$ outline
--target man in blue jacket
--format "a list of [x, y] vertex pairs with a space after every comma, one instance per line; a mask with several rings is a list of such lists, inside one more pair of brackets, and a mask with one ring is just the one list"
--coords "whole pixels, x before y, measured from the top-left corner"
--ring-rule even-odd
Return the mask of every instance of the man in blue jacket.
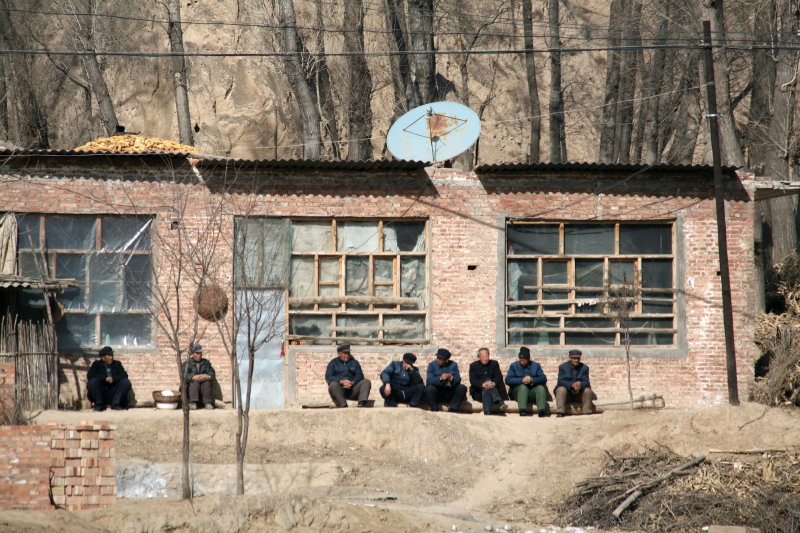
[[336, 406], [342, 408], [347, 408], [347, 399], [357, 399], [359, 407], [366, 407], [372, 383], [364, 377], [360, 364], [351, 356], [350, 345], [339, 345], [337, 349], [337, 356], [330, 361], [327, 367], [325, 377], [328, 384], [329, 393]]
[[555, 389], [557, 417], [564, 417], [566, 413], [566, 403], [580, 401], [582, 405], [581, 414], [592, 414], [592, 392], [589, 379], [589, 367], [581, 362], [582, 351], [574, 349], [569, 351], [569, 360], [559, 366], [558, 379]]
[[419, 370], [414, 365], [417, 358], [413, 353], [405, 353], [400, 361], [392, 361], [383, 371], [380, 376], [383, 385], [378, 389], [384, 400], [384, 407], [396, 407], [398, 403], [408, 403], [410, 407], [418, 407], [425, 388]]
[[526, 347], [521, 347], [518, 356], [518, 361], [511, 364], [507, 373], [505, 381], [510, 389], [509, 396], [518, 402], [520, 416], [531, 416], [528, 406], [530, 401], [535, 401], [538, 417], [547, 417], [547, 393], [545, 386], [547, 379], [539, 364], [531, 359], [530, 350]]
[[94, 411], [104, 411], [110, 403], [112, 410], [123, 410], [128, 408], [127, 401], [127, 396], [131, 388], [131, 383], [121, 362], [114, 360], [113, 348], [106, 346], [99, 351], [99, 359], [92, 364], [88, 372], [87, 378], [88, 400], [94, 404]]
[[466, 397], [467, 390], [466, 385], [462, 385], [457, 363], [450, 360], [451, 354], [447, 349], [441, 348], [436, 351], [436, 359], [430, 362], [427, 369], [427, 376], [425, 390], [425, 397], [431, 411], [441, 411], [440, 402], [449, 402], [448, 412], [460, 412], [460, 407]]

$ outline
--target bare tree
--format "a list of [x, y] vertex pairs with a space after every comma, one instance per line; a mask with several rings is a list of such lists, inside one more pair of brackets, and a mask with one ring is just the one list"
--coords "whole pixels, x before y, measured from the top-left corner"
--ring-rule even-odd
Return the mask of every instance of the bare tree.
[[550, 79], [549, 114], [549, 130], [550, 162], [556, 163], [563, 162], [567, 160], [564, 118], [564, 103], [561, 76], [561, 53], [559, 9], [559, 0], [548, 0], [549, 45], [550, 51]]
[[287, 54], [284, 58], [284, 65], [288, 80], [298, 104], [301, 116], [301, 128], [303, 135], [303, 159], [318, 159], [321, 153], [320, 115], [312, 89], [309, 85], [303, 63], [305, 48], [297, 31], [296, 17], [293, 0], [279, 0], [280, 6], [280, 21], [283, 51]]
[[406, 38], [404, 5], [403, 0], [386, 0], [387, 25], [392, 35], [391, 49], [399, 54], [391, 56], [390, 61], [392, 65], [392, 77], [395, 99], [395, 108], [394, 119], [410, 109], [420, 105], [419, 95], [413, 82], [411, 66], [407, 53], [409, 46]]
[[433, 24], [434, 8], [433, 0], [408, 0], [408, 30], [413, 51], [418, 52], [412, 56], [413, 75], [419, 97], [420, 105], [437, 100], [437, 93], [435, 79], [436, 72]]
[[344, 28], [353, 30], [344, 32], [344, 50], [357, 53], [347, 57], [346, 87], [344, 91], [347, 122], [348, 142], [347, 158], [353, 160], [364, 160], [372, 158], [372, 112], [371, 108], [372, 86], [372, 80], [365, 57], [358, 52], [364, 52], [364, 20], [362, 0], [353, 0], [345, 3], [344, 10], [343, 24]]
[[631, 311], [637, 304], [641, 297], [641, 291], [638, 276], [638, 272], [634, 272], [633, 280], [628, 280], [627, 275], [623, 273], [621, 283], [615, 283], [608, 277], [605, 281], [605, 291], [607, 300], [605, 304], [620, 331], [620, 339], [625, 351], [627, 379], [627, 386], [629, 395], [630, 409], [634, 408], [633, 404], [634, 400], [632, 386], [631, 355], [631, 340], [630, 336], [631, 322]]
[[176, 54], [172, 56], [172, 72], [178, 128], [181, 143], [190, 146], [194, 144], [192, 125], [189, 108], [187, 67], [184, 52], [183, 32], [181, 25], [180, 0], [167, 0], [168, 22], [167, 32], [169, 37], [171, 53]]
[[540, 158], [541, 113], [534, 55], [532, 51], [534, 47], [532, 29], [532, 11], [531, 0], [522, 0], [523, 45], [525, 53], [526, 78], [528, 90], [528, 99], [530, 119], [530, 132], [528, 156], [528, 162], [539, 162]]

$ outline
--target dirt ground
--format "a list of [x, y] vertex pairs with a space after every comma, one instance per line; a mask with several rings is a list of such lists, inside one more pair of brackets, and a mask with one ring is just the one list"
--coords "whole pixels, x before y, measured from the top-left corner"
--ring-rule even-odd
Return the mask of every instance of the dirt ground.
[[[262, 411], [252, 413], [247, 463], [269, 465], [278, 472], [282, 465], [302, 463], [338, 464], [338, 478], [322, 487], [297, 476], [291, 488], [236, 497], [222, 494], [205, 496], [186, 501], [163, 499], [119, 499], [115, 508], [95, 511], [0, 512], [0, 531], [122, 532], [335, 531], [383, 532], [436, 531], [540, 531], [554, 520], [553, 507], [580, 480], [597, 473], [609, 453], [630, 454], [645, 448], [664, 444], [684, 456], [707, 455], [710, 449], [788, 448], [800, 444], [800, 410], [773, 408], [747, 402], [740, 407], [720, 406], [685, 410], [611, 411], [592, 416], [543, 419], [429, 412], [404, 408], [339, 409]], [[79, 422], [83, 420], [110, 420], [116, 424], [117, 460], [142, 460], [152, 463], [180, 462], [182, 426], [181, 411], [135, 409], [125, 412], [43, 412], [36, 421]], [[234, 409], [192, 412], [193, 461], [198, 469], [233, 470], [236, 418]]]

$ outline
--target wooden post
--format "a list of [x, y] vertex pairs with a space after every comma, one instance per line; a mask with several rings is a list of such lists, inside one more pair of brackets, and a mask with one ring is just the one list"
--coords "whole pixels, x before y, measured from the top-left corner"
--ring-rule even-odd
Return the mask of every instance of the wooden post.
[[718, 122], [710, 22], [703, 20], [706, 78], [707, 107], [713, 158], [714, 182], [718, 236], [718, 244], [724, 333], [726, 352], [727, 379], [729, 403], [734, 406], [739, 405], [738, 386], [734, 340], [733, 319], [727, 244], [727, 236], [724, 199], [724, 186], [721, 165]]

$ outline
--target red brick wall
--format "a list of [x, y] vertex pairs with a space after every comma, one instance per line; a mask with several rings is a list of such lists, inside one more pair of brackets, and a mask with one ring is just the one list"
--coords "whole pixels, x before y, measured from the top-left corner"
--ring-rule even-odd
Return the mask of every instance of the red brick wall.
[[19, 510], [52, 509], [53, 505], [70, 510], [100, 508], [114, 505], [116, 498], [116, 481], [114, 451], [113, 427], [107, 422], [85, 422], [79, 425], [13, 426], [0, 426], [0, 510]]
[[[167, 233], [172, 216], [169, 209], [177, 191], [194, 206], [195, 217], [186, 222], [201, 227], [205, 207], [224, 197], [226, 213], [221, 227], [231, 241], [233, 213], [269, 216], [425, 217], [430, 220], [432, 301], [430, 306], [433, 345], [415, 350], [423, 369], [437, 347], [448, 347], [465, 374], [478, 346], [488, 346], [505, 368], [515, 357], [498, 334], [498, 321], [502, 321], [501, 303], [497, 300], [498, 268], [503, 268], [498, 246], [506, 216], [545, 220], [589, 221], [678, 220], [682, 233], [685, 300], [686, 349], [679, 354], [637, 356], [633, 363], [633, 393], [663, 393], [669, 406], [725, 402], [727, 394], [716, 239], [716, 226], [711, 177], [644, 174], [633, 179], [575, 171], [523, 177], [484, 176], [444, 169], [430, 169], [427, 176], [399, 176], [383, 173], [341, 176], [334, 172], [308, 171], [303, 174], [259, 173], [261, 188], [256, 198], [243, 186], [238, 195], [215, 185], [210, 190], [198, 185], [178, 188], [166, 182], [149, 183], [102, 180], [44, 180], [34, 183], [10, 182], [0, 196], [9, 209], [22, 212], [121, 213], [156, 213], [156, 230]], [[727, 220], [741, 398], [746, 398], [755, 354], [752, 318], [754, 297], [753, 240], [753, 203], [738, 179], [729, 181]], [[155, 346], [118, 351], [139, 397], [149, 398], [152, 390], [177, 386], [174, 358], [167, 338], [159, 336]], [[328, 400], [322, 375], [333, 349], [292, 345], [287, 355], [288, 375], [296, 374], [296, 384], [288, 383], [287, 397], [296, 402]], [[628, 394], [623, 350], [600, 358], [585, 348], [585, 362], [590, 365], [593, 385], [600, 398], [623, 397]], [[216, 325], [200, 320], [198, 338], [216, 369], [226, 399], [230, 397], [230, 369]], [[408, 347], [372, 349], [358, 348], [353, 352], [377, 387], [379, 370]], [[567, 348], [544, 352], [531, 347], [553, 384], [558, 364], [565, 359]], [[221, 247], [219, 277], [222, 284], [230, 283], [232, 262]], [[80, 391], [89, 359], [84, 367], [64, 374], [71, 387]], [[192, 289], [186, 284], [182, 309], [190, 314]], [[154, 261], [164, 269], [164, 261], [154, 249]], [[243, 182], [250, 178], [247, 170], [236, 176]]]
[[50, 470], [50, 428], [46, 426], [0, 426], [0, 510], [51, 509], [49, 476]]

